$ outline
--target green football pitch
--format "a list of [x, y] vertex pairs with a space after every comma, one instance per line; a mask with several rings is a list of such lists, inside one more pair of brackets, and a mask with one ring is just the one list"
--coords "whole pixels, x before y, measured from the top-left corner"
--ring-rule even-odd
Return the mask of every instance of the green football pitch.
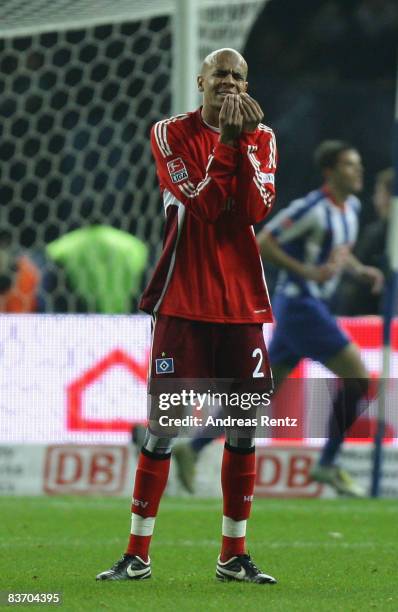
[[385, 500], [255, 500], [248, 531], [249, 551], [259, 567], [279, 579], [275, 586], [217, 582], [214, 576], [219, 543], [221, 504], [219, 500], [165, 498], [162, 502], [151, 551], [153, 578], [142, 582], [95, 582], [96, 573], [108, 568], [124, 552], [129, 526], [129, 500], [117, 498], [1, 498], [0, 541], [0, 590], [15, 592], [63, 592], [62, 610], [92, 610], [188, 611], [225, 610], [329, 611], [398, 610], [398, 501]]

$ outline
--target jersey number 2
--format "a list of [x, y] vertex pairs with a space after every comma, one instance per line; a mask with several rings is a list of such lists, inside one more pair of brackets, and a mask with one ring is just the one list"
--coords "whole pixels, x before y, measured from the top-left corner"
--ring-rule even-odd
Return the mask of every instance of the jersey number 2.
[[255, 348], [252, 354], [253, 359], [254, 358], [258, 358], [258, 362], [253, 372], [252, 376], [253, 378], [257, 378], [264, 377], [264, 373], [260, 371], [263, 361], [263, 354], [261, 349], [259, 348]]

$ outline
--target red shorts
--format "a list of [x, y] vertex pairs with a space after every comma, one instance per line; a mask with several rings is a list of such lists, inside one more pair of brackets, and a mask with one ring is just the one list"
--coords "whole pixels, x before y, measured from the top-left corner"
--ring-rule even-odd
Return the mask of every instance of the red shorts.
[[255, 386], [269, 389], [272, 384], [272, 376], [262, 330], [262, 324], [224, 324], [194, 321], [165, 315], [158, 315], [153, 330], [152, 346], [149, 377], [150, 381], [173, 378], [182, 379], [230, 379], [255, 382]]

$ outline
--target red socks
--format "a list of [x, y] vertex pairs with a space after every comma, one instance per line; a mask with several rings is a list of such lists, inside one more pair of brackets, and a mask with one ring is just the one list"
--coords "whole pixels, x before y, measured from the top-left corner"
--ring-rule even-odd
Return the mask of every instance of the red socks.
[[156, 516], [161, 498], [167, 483], [170, 465], [170, 455], [156, 455], [143, 449], [140, 454], [136, 473], [132, 503], [132, 517], [131, 532], [126, 553], [130, 555], [137, 555], [147, 562], [150, 542], [153, 533]]
[[253, 498], [255, 475], [255, 448], [243, 449], [232, 447], [226, 443], [224, 449], [221, 474], [221, 479], [223, 495], [223, 509], [222, 540], [221, 561], [224, 562], [236, 555], [245, 554], [246, 550], [245, 546], [246, 524], [249, 517]]
[[[223, 513], [221, 561], [225, 562], [232, 557], [246, 552], [245, 544], [246, 524], [249, 517], [253, 498], [255, 475], [255, 449], [241, 449], [232, 447], [226, 444], [224, 450], [221, 474], [223, 497]], [[127, 554], [136, 555], [147, 561], [149, 548], [160, 500], [166, 486], [170, 467], [170, 455], [155, 455], [143, 449], [140, 455], [135, 480], [132, 507], [132, 518], [131, 533], [127, 549]]]

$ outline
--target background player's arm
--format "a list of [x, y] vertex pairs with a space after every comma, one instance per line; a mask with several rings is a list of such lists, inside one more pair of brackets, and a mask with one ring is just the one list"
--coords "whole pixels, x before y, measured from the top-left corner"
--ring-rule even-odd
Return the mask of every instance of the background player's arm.
[[241, 105], [243, 117], [243, 130], [239, 141], [240, 157], [237, 176], [237, 211], [242, 221], [252, 225], [260, 222], [269, 214], [275, 198], [275, 174], [277, 163], [277, 154], [275, 136], [272, 130], [265, 126], [259, 125], [263, 117], [262, 109], [256, 101], [247, 94], [241, 94]]
[[258, 241], [261, 255], [263, 259], [268, 261], [278, 267], [285, 269], [306, 279], [321, 283], [326, 281], [333, 277], [339, 270], [335, 262], [329, 261], [322, 265], [318, 266], [306, 264], [291, 256], [282, 249], [275, 238], [265, 229], [258, 235]]
[[364, 265], [354, 254], [348, 251], [344, 263], [344, 269], [360, 280], [368, 283], [371, 285], [372, 293], [380, 293], [384, 283], [384, 275], [378, 268], [371, 266]]
[[344, 265], [344, 261], [337, 250], [333, 251], [328, 261], [321, 265], [313, 265], [304, 263], [284, 250], [283, 244], [300, 241], [305, 241], [307, 236], [317, 222], [314, 210], [306, 200], [295, 200], [289, 206], [278, 213], [263, 229], [258, 236], [258, 241], [261, 254], [264, 259], [305, 279], [321, 283], [327, 281], [340, 271]]

